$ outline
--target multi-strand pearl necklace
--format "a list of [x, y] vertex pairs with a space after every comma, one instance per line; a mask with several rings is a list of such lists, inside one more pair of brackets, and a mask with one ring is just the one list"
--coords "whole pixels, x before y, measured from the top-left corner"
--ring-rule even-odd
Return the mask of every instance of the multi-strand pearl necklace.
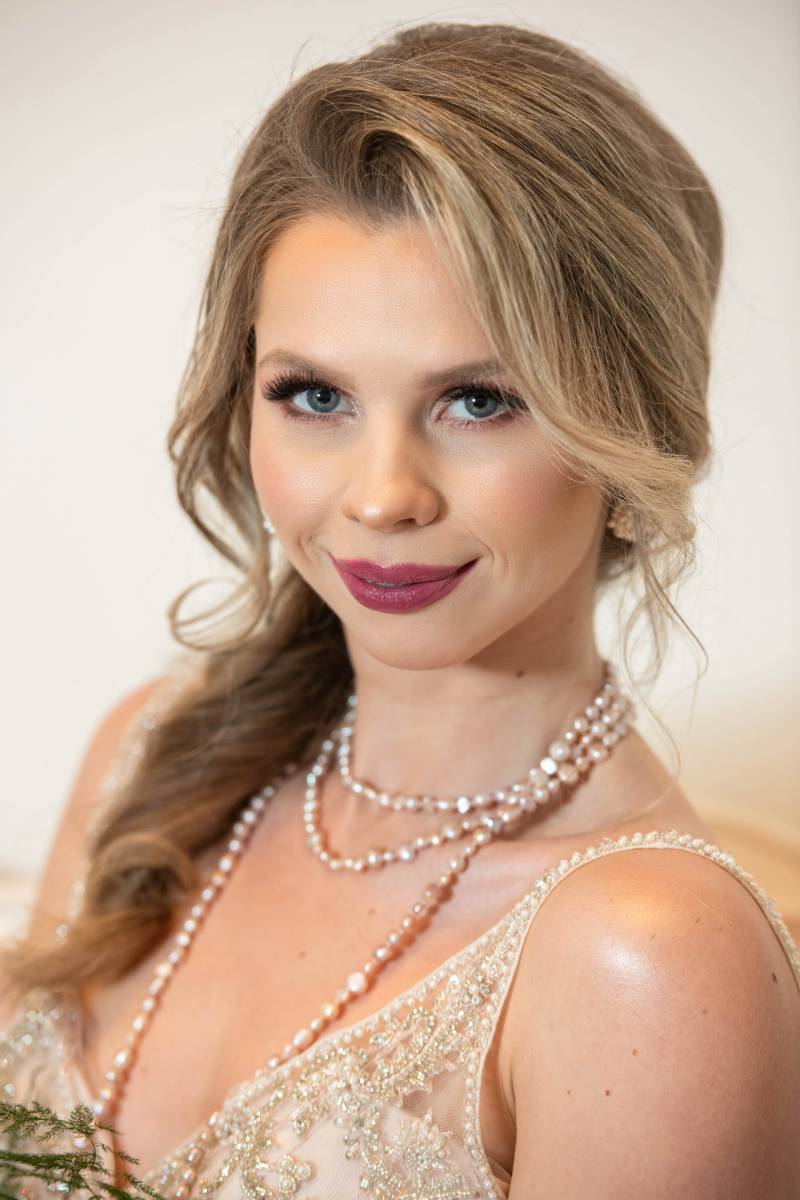
[[[621, 695], [613, 679], [608, 678], [599, 694], [572, 723], [561, 739], [551, 743], [547, 755], [529, 771], [525, 779], [491, 793], [444, 798], [425, 796], [409, 796], [377, 790], [352, 776], [349, 766], [353, 728], [351, 721], [357, 702], [355, 695], [349, 695], [347, 711], [342, 722], [326, 742], [309, 776], [312, 781], [306, 792], [306, 830], [308, 847], [330, 870], [349, 869], [359, 872], [379, 868], [396, 861], [412, 861], [420, 850], [455, 840], [482, 828], [496, 834], [546, 803], [566, 785], [576, 783], [595, 763], [604, 760], [627, 728], [630, 701]], [[393, 849], [375, 847], [357, 857], [341, 856], [331, 850], [319, 825], [320, 807], [319, 778], [326, 775], [337, 734], [339, 772], [349, 790], [397, 811], [453, 811], [467, 814], [479, 810], [480, 816], [465, 816], [459, 820], [449, 820], [435, 833], [418, 837]]]
[[[265, 1069], [273, 1069], [304, 1050], [358, 996], [365, 992], [383, 967], [417, 937], [418, 928], [451, 890], [452, 885], [481, 847], [589, 771], [594, 763], [601, 761], [628, 730], [632, 704], [617, 688], [609, 663], [605, 664], [606, 678], [598, 694], [528, 774], [527, 779], [490, 794], [440, 801], [432, 797], [390, 796], [388, 804], [409, 811], [442, 808], [463, 812], [479, 810], [481, 815], [445, 825], [440, 832], [404, 843], [395, 850], [375, 848], [364, 855], [341, 857], [328, 848], [320, 822], [320, 779], [326, 775], [338, 743], [339, 770], [353, 792], [386, 805], [385, 794], [351, 777], [348, 767], [356, 697], [349, 696], [346, 713], [325, 740], [308, 774], [303, 810], [307, 844], [317, 858], [331, 869], [364, 870], [413, 859], [418, 851], [472, 834], [467, 845], [447, 863], [445, 871], [432, 882], [360, 968], [349, 975], [343, 988], [277, 1052], [266, 1059]], [[266, 786], [248, 800], [234, 823], [230, 840], [180, 930], [168, 955], [157, 965], [140, 1010], [134, 1018], [124, 1046], [115, 1055], [103, 1087], [91, 1107], [97, 1119], [108, 1120], [115, 1111], [141, 1042], [166, 987], [185, 957], [207, 914], [225, 887], [270, 798], [298, 766], [291, 762]]]

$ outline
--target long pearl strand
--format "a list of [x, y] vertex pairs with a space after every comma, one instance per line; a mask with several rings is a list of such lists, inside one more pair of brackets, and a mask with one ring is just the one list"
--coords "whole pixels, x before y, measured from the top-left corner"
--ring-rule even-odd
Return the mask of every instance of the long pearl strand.
[[[608, 678], [599, 693], [550, 751], [534, 771], [542, 771], [543, 779], [536, 775], [532, 794], [512, 790], [511, 799], [498, 801], [496, 813], [483, 813], [466, 846], [446, 863], [446, 868], [427, 888], [357, 971], [349, 974], [343, 987], [278, 1051], [268, 1057], [264, 1069], [272, 1070], [308, 1047], [348, 1004], [367, 990], [384, 966], [417, 937], [418, 929], [446, 897], [459, 874], [465, 870], [474, 855], [494, 837], [559, 790], [564, 783], [574, 783], [608, 752], [630, 727], [625, 718], [632, 706]], [[290, 762], [270, 783], [250, 798], [238, 815], [226, 848], [174, 940], [173, 948], [155, 969], [144, 1000], [123, 1045], [105, 1075], [105, 1084], [90, 1107], [99, 1120], [109, 1120], [116, 1110], [126, 1080], [136, 1058], [140, 1042], [174, 973], [183, 961], [210, 908], [218, 900], [271, 797], [298, 765]], [[307, 776], [303, 815], [308, 844], [319, 859], [335, 870], [334, 863], [358, 871], [414, 857], [420, 838], [408, 854], [381, 850], [381, 861], [369, 862], [369, 855], [341, 858], [325, 848], [325, 838], [319, 823], [320, 799], [319, 780], [328, 774], [338, 738], [352, 736], [350, 718], [356, 699], [350, 696], [346, 713], [323, 744]], [[451, 839], [446, 833], [421, 840], [434, 846]]]
[[112, 1065], [105, 1073], [105, 1085], [90, 1106], [97, 1119], [107, 1120], [116, 1109], [124, 1082], [132, 1067], [142, 1038], [153, 1016], [160, 998], [174, 973], [186, 956], [189, 948], [210, 909], [222, 893], [269, 800], [297, 767], [292, 763], [284, 767], [275, 780], [250, 798], [241, 810], [232, 828], [232, 836], [188, 916], [183, 922], [169, 953], [156, 967], [140, 1009], [134, 1018], [124, 1044], [113, 1058]]

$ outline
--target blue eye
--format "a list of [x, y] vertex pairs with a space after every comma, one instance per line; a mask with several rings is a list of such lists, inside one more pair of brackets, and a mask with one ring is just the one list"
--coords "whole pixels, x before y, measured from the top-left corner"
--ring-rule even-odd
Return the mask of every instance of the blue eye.
[[[340, 392], [323, 379], [313, 377], [308, 373], [288, 371], [265, 383], [262, 389], [263, 399], [282, 405], [286, 418], [321, 422], [340, 415], [335, 409]], [[454, 404], [467, 404], [476, 406], [478, 415], [473, 419], [462, 419], [451, 422], [458, 427], [463, 428], [504, 423], [514, 412], [527, 411], [527, 406], [518, 396], [493, 387], [477, 384], [465, 383], [449, 391], [445, 396]], [[305, 392], [309, 393], [310, 398], [307, 403], [320, 406], [309, 411], [300, 410], [286, 402]], [[490, 413], [489, 418], [481, 415], [488, 406]], [[498, 405], [503, 410], [497, 415]]]

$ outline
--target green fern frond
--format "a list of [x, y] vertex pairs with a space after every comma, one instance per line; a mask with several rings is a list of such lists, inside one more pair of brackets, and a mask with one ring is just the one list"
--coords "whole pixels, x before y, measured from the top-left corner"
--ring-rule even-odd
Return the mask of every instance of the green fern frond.
[[[107, 1150], [120, 1160], [136, 1165], [138, 1159], [97, 1140], [100, 1130], [115, 1134], [113, 1127], [97, 1121], [87, 1105], [76, 1105], [65, 1119], [35, 1100], [29, 1105], [0, 1101], [0, 1142], [4, 1148], [0, 1148], [0, 1200], [24, 1200], [24, 1195], [15, 1188], [36, 1179], [53, 1186], [63, 1196], [84, 1192], [100, 1200], [105, 1195], [120, 1200], [164, 1200], [160, 1193], [132, 1174], [125, 1172], [124, 1177], [132, 1191], [116, 1187], [100, 1153], [101, 1148]], [[65, 1135], [87, 1139], [85, 1147], [75, 1152], [57, 1151], [37, 1153], [18, 1148], [21, 1142], [45, 1144]]]

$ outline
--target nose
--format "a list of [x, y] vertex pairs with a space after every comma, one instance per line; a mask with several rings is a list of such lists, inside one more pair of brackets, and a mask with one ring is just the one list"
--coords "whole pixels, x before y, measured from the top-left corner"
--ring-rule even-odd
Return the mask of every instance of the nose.
[[351, 449], [353, 455], [347, 465], [347, 481], [341, 496], [341, 508], [344, 516], [377, 531], [390, 531], [409, 522], [423, 526], [435, 520], [444, 503], [435, 482], [435, 472], [429, 455], [399, 418], [384, 423]]

